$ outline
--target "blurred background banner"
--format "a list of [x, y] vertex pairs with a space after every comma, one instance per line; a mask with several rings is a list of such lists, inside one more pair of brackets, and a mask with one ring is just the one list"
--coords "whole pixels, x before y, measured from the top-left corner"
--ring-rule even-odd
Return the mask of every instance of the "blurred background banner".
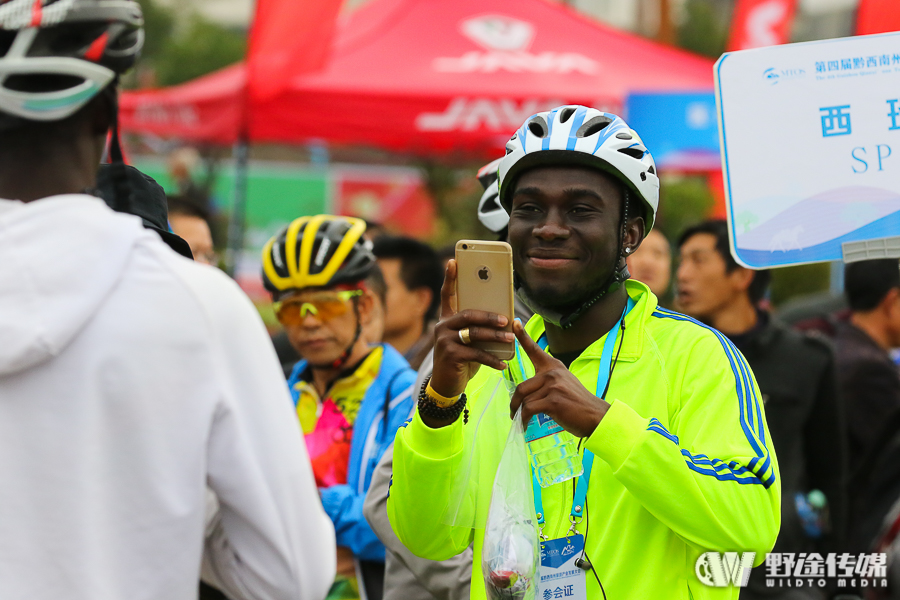
[[291, 77], [297, 74], [314, 71], [323, 67], [330, 52], [336, 21], [343, 0], [257, 0], [255, 15], [249, 38], [248, 64], [249, 72], [248, 92], [253, 95], [254, 100], [265, 101], [282, 91], [289, 83]]
[[[457, 0], [450, 2], [411, 0], [374, 0], [351, 14], [337, 29], [331, 51], [320, 70], [307, 73], [308, 63], [278, 62], [279, 76], [271, 75], [277, 66], [264, 66], [265, 82], [257, 75], [251, 75], [245, 127], [250, 142], [304, 143], [313, 138], [332, 144], [363, 145], [427, 156], [454, 152], [485, 160], [499, 155], [507, 139], [528, 115], [565, 103], [580, 103], [619, 113], [630, 91], [712, 90], [712, 61], [587, 19], [564, 6], [537, 0]], [[246, 66], [237, 65], [175, 88], [122, 94], [122, 124], [125, 131], [221, 143], [236, 137], [233, 114], [239, 114]], [[256, 85], [264, 85], [264, 93], [256, 93]], [[318, 53], [326, 42], [318, 38]], [[251, 42], [251, 65], [256, 46]]]
[[732, 19], [732, 27], [728, 47], [729, 51], [742, 50], [782, 44], [789, 42], [795, 14], [797, 7], [797, 0], [737, 0]]
[[638, 132], [647, 147], [652, 149], [655, 162], [660, 169], [669, 169], [684, 172], [696, 172], [717, 171], [721, 168], [715, 98], [715, 94], [711, 91], [688, 93], [635, 93], [628, 96], [625, 114], [629, 125]]
[[237, 141], [244, 116], [244, 96], [246, 88], [246, 69], [242, 62], [184, 84], [161, 90], [153, 89], [123, 92], [120, 97], [120, 116], [122, 129], [129, 133], [138, 133], [175, 138], [195, 143], [209, 143], [229, 146]]
[[861, 35], [890, 32], [900, 30], [900, 2], [896, 0], [860, 0], [857, 15], [857, 35]]
[[434, 204], [423, 184], [420, 174], [413, 169], [387, 171], [383, 169], [349, 168], [335, 169], [332, 184], [333, 196], [332, 211], [336, 214], [361, 217], [372, 223], [376, 223], [390, 232], [401, 233], [415, 232], [417, 237], [427, 238], [433, 231], [435, 212]]
[[[259, 245], [282, 224], [300, 215], [326, 211], [354, 212], [369, 217], [398, 204], [387, 219], [401, 218], [400, 230], [439, 246], [464, 237], [488, 236], [474, 213], [481, 191], [474, 178], [477, 168], [500, 154], [509, 135], [530, 114], [568, 101], [625, 113], [658, 158], [662, 181], [658, 229], [675, 239], [685, 227], [711, 216], [725, 216], [724, 180], [711, 151], [702, 96], [712, 91], [712, 66], [737, 32], [763, 25], [765, 43], [807, 41], [898, 29], [898, 2], [887, 0], [797, 0], [775, 20], [771, 2], [730, 0], [346, 0], [142, 0], [148, 37], [138, 69], [123, 81], [122, 111], [129, 154], [136, 165], [156, 164], [183, 151], [197, 155], [192, 167], [179, 170], [172, 192], [194, 191], [212, 212], [214, 240], [225, 267], [245, 282], [259, 265]], [[828, 287], [828, 265], [814, 264], [774, 272], [773, 301]], [[407, 184], [402, 172], [416, 174], [420, 185]], [[369, 173], [382, 169], [381, 181], [370, 181]]]
[[766, 268], [842, 259], [842, 243], [895, 236], [900, 229], [900, 145], [895, 134], [900, 130], [900, 33], [771, 47], [726, 54], [717, 63], [717, 89], [733, 256], [749, 268]]

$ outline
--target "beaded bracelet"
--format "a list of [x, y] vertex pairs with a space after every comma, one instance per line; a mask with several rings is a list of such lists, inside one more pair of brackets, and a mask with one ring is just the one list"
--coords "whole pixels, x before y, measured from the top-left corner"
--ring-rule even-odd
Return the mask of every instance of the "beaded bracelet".
[[468, 423], [468, 410], [466, 407], [466, 396], [463, 392], [455, 403], [447, 407], [440, 407], [426, 392], [431, 377], [429, 376], [423, 383], [419, 392], [417, 405], [419, 414], [439, 420], [444, 421], [455, 421], [464, 410], [464, 424]]

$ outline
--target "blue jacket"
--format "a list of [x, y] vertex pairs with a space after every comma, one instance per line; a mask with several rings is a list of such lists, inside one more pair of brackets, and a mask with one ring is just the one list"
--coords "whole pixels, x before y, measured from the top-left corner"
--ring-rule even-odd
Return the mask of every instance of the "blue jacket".
[[[412, 388], [416, 375], [401, 354], [388, 344], [383, 344], [383, 356], [378, 375], [365, 394], [354, 424], [347, 478], [347, 484], [328, 487], [320, 490], [323, 505], [335, 528], [337, 545], [349, 548], [358, 560], [385, 561], [385, 549], [363, 516], [363, 504], [374, 470], [385, 451], [393, 442], [396, 432], [412, 412], [416, 394]], [[295, 365], [288, 382], [295, 408], [299, 399], [299, 392], [294, 388], [307, 366], [306, 361], [302, 360]]]

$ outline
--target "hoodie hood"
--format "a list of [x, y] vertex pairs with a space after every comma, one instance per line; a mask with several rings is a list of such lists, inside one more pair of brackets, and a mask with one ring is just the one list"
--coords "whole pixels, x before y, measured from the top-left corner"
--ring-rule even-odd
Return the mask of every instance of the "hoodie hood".
[[100, 199], [85, 195], [60, 195], [28, 203], [0, 199], [0, 376], [20, 372], [40, 364], [61, 352], [101, 308], [104, 302], [124, 273], [135, 245], [154, 236], [144, 229], [139, 218], [113, 212]]

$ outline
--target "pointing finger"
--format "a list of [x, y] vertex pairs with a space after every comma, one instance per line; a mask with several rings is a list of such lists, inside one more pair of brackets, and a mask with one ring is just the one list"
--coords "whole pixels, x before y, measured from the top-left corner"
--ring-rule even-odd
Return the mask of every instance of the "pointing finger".
[[536, 372], [555, 366], [556, 361], [548, 354], [543, 350], [527, 335], [521, 322], [516, 321], [513, 326], [515, 335], [521, 346], [533, 364]]

